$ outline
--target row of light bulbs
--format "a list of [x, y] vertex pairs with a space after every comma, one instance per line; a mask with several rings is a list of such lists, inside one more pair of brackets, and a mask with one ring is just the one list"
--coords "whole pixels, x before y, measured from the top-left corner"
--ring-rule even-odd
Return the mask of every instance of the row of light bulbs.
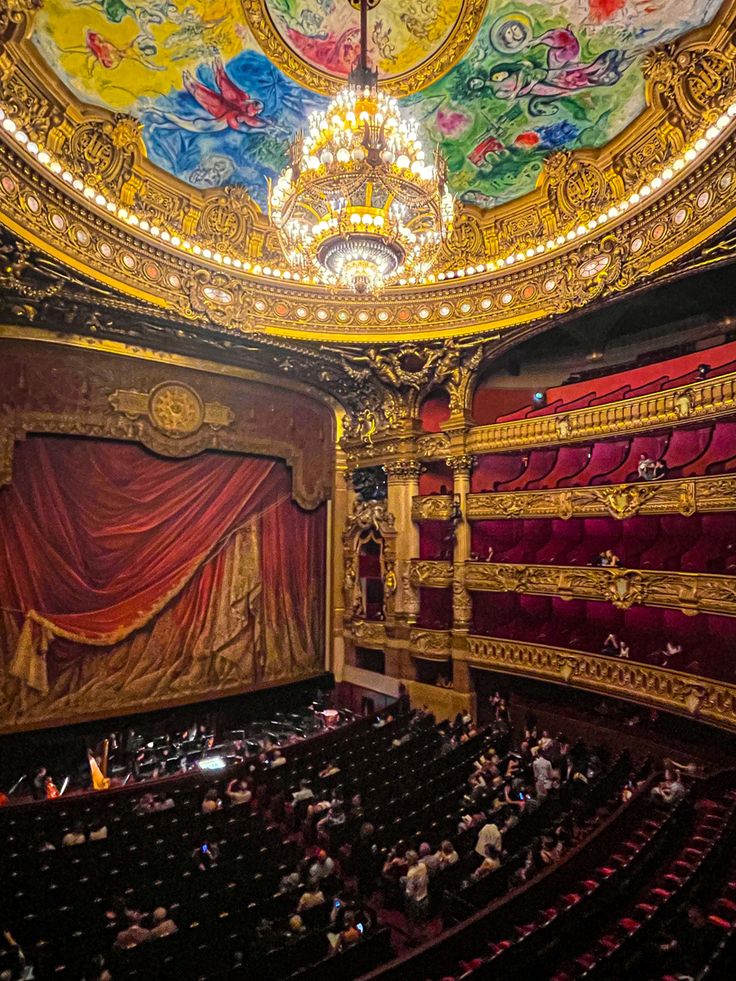
[[[4, 108], [0, 107], [0, 126], [43, 166], [94, 204], [127, 224], [180, 251], [251, 273], [316, 285], [320, 283], [319, 278], [251, 262], [201, 246], [156, 225], [108, 199], [94, 187], [75, 176], [44, 148], [29, 138]], [[489, 262], [423, 276], [399, 280], [398, 285], [430, 284], [503, 269], [545, 253], [551, 252], [591, 232], [634, 207], [668, 182], [688, 165], [696, 160], [732, 123], [736, 115], [736, 102], [732, 102], [717, 120], [679, 157], [627, 198], [588, 222], [522, 252], [513, 253]]]

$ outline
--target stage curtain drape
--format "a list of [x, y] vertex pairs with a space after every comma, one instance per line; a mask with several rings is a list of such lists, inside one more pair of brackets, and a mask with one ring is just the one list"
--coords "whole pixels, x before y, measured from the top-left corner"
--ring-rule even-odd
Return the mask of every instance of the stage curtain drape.
[[[187, 656], [187, 691], [200, 673], [204, 687], [221, 682], [257, 682], [269, 676], [269, 658], [284, 675], [283, 651], [296, 673], [314, 664], [319, 624], [306, 621], [318, 612], [316, 581], [323, 554], [323, 522], [321, 513], [304, 513], [291, 501], [289, 472], [283, 464], [267, 459], [209, 453], [185, 460], [161, 459], [134, 444], [36, 436], [16, 448], [13, 484], [0, 492], [0, 599], [6, 636], [16, 633], [8, 673], [39, 694], [48, 693], [61, 673], [66, 678], [63, 696], [71, 697], [70, 677], [76, 674], [76, 696], [92, 683], [98, 692], [102, 674], [111, 684], [136, 686], [138, 675], [146, 676], [144, 687], [151, 693], [151, 653], [156, 653], [157, 691], [165, 679], [174, 686]], [[93, 664], [108, 652], [111, 662], [102, 670]], [[282, 628], [283, 620], [293, 618], [300, 621]]]

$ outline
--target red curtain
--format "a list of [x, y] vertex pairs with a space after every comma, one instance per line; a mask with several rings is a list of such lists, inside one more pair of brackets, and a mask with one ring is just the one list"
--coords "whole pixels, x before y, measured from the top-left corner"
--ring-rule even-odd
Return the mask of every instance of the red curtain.
[[[39, 691], [47, 690], [46, 647], [53, 638], [100, 646], [114, 645], [150, 621], [203, 569], [195, 585], [200, 598], [218, 587], [218, 563], [202, 569], [239, 527], [260, 514], [273, 534], [282, 533], [278, 545], [293, 554], [293, 568], [270, 559], [269, 587], [306, 592], [307, 570], [295, 518], [290, 536], [277, 523], [286, 513], [281, 503], [301, 515], [289, 499], [289, 474], [284, 466], [267, 459], [209, 453], [183, 460], [160, 459], [135, 445], [91, 440], [38, 437], [17, 445], [12, 485], [0, 491], [0, 605], [24, 620], [11, 672]], [[55, 645], [53, 656], [64, 658], [75, 645]], [[270, 555], [273, 547], [270, 542], [263, 555]]]

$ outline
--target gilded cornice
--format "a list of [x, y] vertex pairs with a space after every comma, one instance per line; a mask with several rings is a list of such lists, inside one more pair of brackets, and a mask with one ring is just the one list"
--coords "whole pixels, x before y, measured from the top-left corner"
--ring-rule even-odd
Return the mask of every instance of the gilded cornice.
[[567, 649], [481, 636], [468, 636], [467, 653], [462, 656], [472, 666], [578, 687], [603, 694], [635, 701], [664, 710], [690, 716], [724, 728], [736, 730], [736, 686], [662, 668]]
[[[135, 121], [76, 101], [43, 64], [28, 36], [35, 4], [30, 0], [12, 0], [0, 23], [0, 98], [25, 141], [0, 128], [0, 219], [17, 234], [86, 275], [199, 323], [212, 322], [236, 330], [338, 342], [387, 342], [500, 331], [570, 311], [643, 282], [720, 232], [736, 215], [736, 153], [731, 116], [722, 115], [736, 93], [736, 49], [732, 43], [735, 2], [726, 4], [712, 25], [652, 53], [645, 61], [647, 109], [626, 131], [601, 150], [552, 155], [535, 192], [511, 204], [485, 213], [467, 206], [459, 216], [442, 272], [423, 284], [393, 288], [369, 304], [355, 296], [330, 292], [317, 285], [286, 281], [267, 219], [236, 187], [200, 193], [163, 173], [146, 158]], [[50, 153], [61, 165], [55, 174], [40, 159]], [[62, 179], [65, 166], [72, 180]]]
[[[637, 514], [679, 514], [687, 516], [697, 513], [736, 510], [736, 475], [717, 476], [624, 484], [552, 489], [546, 490], [471, 494], [467, 496], [466, 517], [471, 520], [529, 518], [575, 518], [609, 516], [622, 520]], [[432, 501], [445, 499], [416, 497], [414, 501], [418, 521], [424, 507], [432, 508]], [[451, 499], [446, 508], [449, 516]]]
[[449, 521], [452, 515], [453, 495], [429, 495], [427, 496], [415, 496], [412, 501], [412, 517], [413, 521], [436, 520]]
[[415, 587], [442, 588], [450, 588], [453, 584], [453, 565], [450, 561], [412, 559], [409, 575], [411, 585]]
[[469, 561], [465, 565], [465, 587], [472, 591], [513, 592], [528, 594], [557, 596], [562, 598], [608, 602], [620, 609], [627, 609], [635, 605], [675, 608], [687, 614], [708, 613], [736, 616], [736, 576], [650, 570], [544, 565], [525, 565]]

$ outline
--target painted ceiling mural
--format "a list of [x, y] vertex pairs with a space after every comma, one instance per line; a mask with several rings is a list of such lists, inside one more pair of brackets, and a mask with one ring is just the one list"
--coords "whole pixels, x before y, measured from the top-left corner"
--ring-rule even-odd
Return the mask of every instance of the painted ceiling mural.
[[[32, 37], [43, 59], [81, 100], [135, 115], [141, 122], [148, 157], [161, 168], [199, 189], [242, 183], [260, 206], [266, 207], [267, 177], [276, 177], [285, 164], [288, 145], [313, 109], [325, 106], [328, 97], [301, 84], [279, 67], [293, 57], [327, 75], [342, 77], [356, 59], [357, 15], [344, 0], [43, 0]], [[644, 86], [640, 65], [646, 50], [707, 23], [715, 16], [721, 0], [551, 0], [545, 4], [523, 0], [489, 0], [471, 42], [444, 74], [402, 102], [419, 120], [430, 142], [440, 145], [447, 159], [451, 185], [462, 201], [488, 207], [511, 200], [535, 187], [545, 156], [555, 149], [597, 147], [609, 141], [637, 116], [644, 107]], [[468, 0], [384, 0], [369, 16], [370, 51], [384, 78], [413, 72], [439, 52], [472, 5]], [[267, 20], [270, 42], [263, 42]]]

